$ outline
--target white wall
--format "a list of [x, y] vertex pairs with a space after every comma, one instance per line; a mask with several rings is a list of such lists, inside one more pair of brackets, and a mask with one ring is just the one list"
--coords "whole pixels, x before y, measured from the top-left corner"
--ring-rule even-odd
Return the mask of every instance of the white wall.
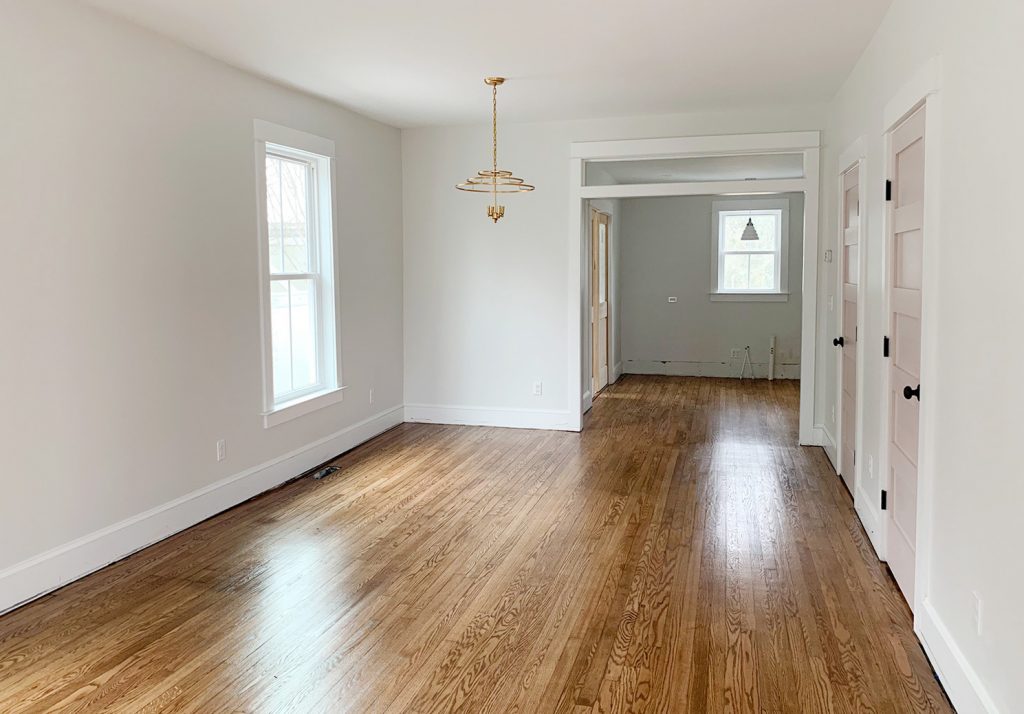
[[[73, 3], [5, 0], [0, 5], [0, 210], [5, 271], [0, 284], [0, 376], [5, 407], [0, 414], [0, 609], [82, 573], [118, 551], [138, 547], [210, 513], [314, 465], [332, 450], [401, 419], [402, 359], [401, 139], [398, 131], [329, 104], [236, 71], [159, 37]], [[333, 139], [337, 145], [340, 323], [344, 379], [349, 388], [342, 403], [265, 431], [261, 421], [260, 332], [253, 127], [257, 117]], [[227, 439], [227, 460], [215, 462], [215, 440]], [[145, 519], [122, 523], [153, 508]]]
[[[1024, 588], [1020, 527], [1024, 491], [1019, 448], [1024, 384], [1015, 375], [1017, 357], [1022, 352], [1020, 267], [1024, 260], [1024, 242], [1012, 227], [1017, 198], [1024, 189], [1019, 159], [1024, 155], [1020, 118], [1024, 113], [1020, 71], [1024, 63], [1024, 4], [1016, 0], [898, 0], [835, 100], [830, 119], [824, 169], [828, 223], [822, 239], [835, 240], [837, 219], [835, 183], [837, 156], [861, 135], [867, 136], [868, 215], [866, 246], [868, 311], [862, 337], [866, 342], [864, 451], [859, 460], [876, 464], [886, 439], [879, 418], [885, 402], [879, 388], [886, 365], [880, 353], [887, 322], [880, 305], [884, 282], [882, 183], [884, 179], [883, 116], [885, 105], [931, 56], [941, 56], [943, 70], [941, 138], [933, 136], [941, 153], [941, 234], [927, 236], [928, 249], [934, 251], [941, 284], [938, 294], [925, 295], [926, 310], [935, 311], [937, 348], [927, 356], [937, 367], [934, 383], [922, 385], [923, 400], [931, 400], [937, 409], [932, 472], [924, 475], [934, 486], [934, 526], [929, 582], [916, 585], [926, 591], [926, 608], [917, 612], [918, 626], [959, 711], [1019, 711], [1024, 694], [1020, 671], [1024, 656], [1024, 614], [1019, 597]], [[863, 470], [867, 505], [876, 511], [880, 474]], [[983, 630], [979, 636], [973, 621], [972, 592], [983, 598]], [[828, 315], [827, 335], [835, 333], [836, 315]]]
[[[798, 193], [771, 197], [789, 200], [789, 287], [792, 292], [787, 302], [714, 302], [710, 300], [712, 255], [713, 203], [720, 197], [702, 196], [621, 199], [621, 228], [619, 235], [622, 257], [620, 274], [624, 371], [628, 373], [738, 377], [744, 361], [731, 359], [731, 349], [749, 346], [756, 376], [766, 377], [770, 337], [777, 336], [776, 377], [799, 379], [801, 331], [801, 297], [803, 214], [803, 195]], [[668, 303], [668, 296], [678, 297], [678, 303]]]
[[[485, 217], [486, 196], [457, 192], [453, 186], [487, 164], [490, 135], [489, 126], [428, 128], [403, 131], [405, 290], [405, 375], [407, 416], [438, 419], [490, 421], [494, 423], [555, 426], [569, 423], [568, 355], [569, 203], [569, 144], [573, 141], [821, 129], [825, 120], [822, 107], [793, 107], [728, 112], [565, 122], [499, 125], [499, 164], [538, 186], [536, 192], [508, 197], [506, 217], [495, 226]], [[543, 396], [531, 395], [534, 381], [544, 381]]]

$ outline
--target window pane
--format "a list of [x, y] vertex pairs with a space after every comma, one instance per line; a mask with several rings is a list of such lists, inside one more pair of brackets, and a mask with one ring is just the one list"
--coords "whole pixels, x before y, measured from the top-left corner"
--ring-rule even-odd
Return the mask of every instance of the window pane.
[[316, 384], [318, 380], [317, 365], [315, 284], [313, 280], [288, 280], [290, 288], [291, 312], [291, 321], [292, 387], [293, 391], [305, 389]]
[[272, 273], [310, 272], [312, 263], [310, 254], [311, 238], [311, 228], [309, 219], [310, 197], [309, 164], [267, 154], [267, 214]]
[[602, 304], [607, 301], [607, 292], [606, 279], [607, 267], [606, 263], [607, 259], [606, 244], [606, 228], [603, 223], [599, 225], [599, 252], [598, 256], [599, 288], [599, 300]]
[[[777, 249], [779, 226], [781, 222], [781, 212], [774, 212], [768, 215], [752, 215], [748, 213], [726, 213], [721, 214], [721, 226], [724, 251], [733, 251], [756, 250], [772, 251]], [[741, 237], [747, 225], [748, 220], [752, 220], [759, 237], [758, 241], [744, 241]]]
[[750, 255], [744, 254], [728, 254], [723, 256], [724, 264], [724, 289], [729, 290], [744, 290], [749, 289]]
[[291, 375], [291, 318], [289, 288], [288, 281], [271, 281], [270, 287], [273, 383], [273, 388], [275, 400], [281, 395], [293, 391]]
[[271, 273], [283, 273], [281, 226], [280, 218], [281, 214], [281, 161], [268, 155], [266, 159], [266, 183], [269, 253]]
[[750, 256], [749, 288], [753, 290], [759, 290], [772, 291], [777, 289], [775, 283], [775, 264], [776, 256], [773, 254], [758, 254]]

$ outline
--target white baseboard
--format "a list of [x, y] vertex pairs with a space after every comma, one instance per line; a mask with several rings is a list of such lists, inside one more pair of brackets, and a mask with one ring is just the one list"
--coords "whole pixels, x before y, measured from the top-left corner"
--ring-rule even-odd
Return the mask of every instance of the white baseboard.
[[176, 499], [0, 570], [0, 614], [69, 583], [277, 486], [401, 423], [404, 410], [399, 405], [287, 454], [234, 475]]
[[879, 560], [886, 560], [885, 551], [882, 547], [882, 512], [872, 504], [877, 503], [878, 499], [873, 499], [857, 483], [857, 492], [853, 498], [853, 507], [857, 514], [875, 554], [879, 556]]
[[[645, 360], [625, 360], [621, 364], [625, 374], [681, 376], [727, 378], [739, 378], [743, 361], [711, 362], [667, 361]], [[776, 363], [775, 379], [800, 379], [800, 364], [784, 363]], [[768, 363], [754, 363], [751, 367], [747, 367], [746, 374], [748, 378], [752, 373], [755, 378], [766, 379], [768, 372]]]
[[814, 426], [815, 438], [815, 444], [821, 446], [824, 450], [834, 470], [838, 473], [838, 454], [835, 439], [824, 425], [818, 424]]
[[569, 411], [493, 408], [414, 404], [406, 404], [405, 409], [405, 421], [411, 422], [535, 429], [577, 431], [571, 424]]
[[879, 560], [885, 561], [886, 557], [882, 547], [881, 528], [881, 511], [874, 505], [877, 501], [863, 490], [858, 482], [854, 500], [855, 510], [866, 532]]
[[969, 663], [929, 600], [925, 598], [919, 611], [915, 616], [915, 630], [951, 701], [959, 714], [999, 714], [999, 710], [988, 693], [981, 679]]

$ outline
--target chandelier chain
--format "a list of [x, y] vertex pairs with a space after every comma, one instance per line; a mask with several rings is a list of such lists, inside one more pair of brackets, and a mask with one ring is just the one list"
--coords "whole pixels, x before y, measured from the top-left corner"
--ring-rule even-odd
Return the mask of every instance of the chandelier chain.
[[492, 85], [492, 167], [494, 171], [497, 171], [497, 122], [496, 118], [497, 110], [497, 104], [496, 100], [497, 90], [497, 85]]

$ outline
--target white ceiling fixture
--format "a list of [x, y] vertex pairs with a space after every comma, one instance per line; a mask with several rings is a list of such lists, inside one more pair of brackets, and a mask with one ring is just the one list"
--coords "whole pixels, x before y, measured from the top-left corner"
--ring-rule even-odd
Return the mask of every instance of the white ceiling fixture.
[[[387, 3], [344, 0], [80, 0], [134, 22], [233, 65], [326, 98], [371, 117], [399, 127], [485, 122], [477, 88], [480, 77], [495, 68], [515, 82], [509, 93], [511, 122], [667, 113], [829, 101], [840, 86], [880, 22], [891, 0], [731, 0], [637, 0], [596, 5], [586, 0], [523, 0], [503, 8], [500, 22], [491, 22], [486, 7], [471, 0], [392, 0]], [[495, 54], [495, 47], [516, 50]]]

